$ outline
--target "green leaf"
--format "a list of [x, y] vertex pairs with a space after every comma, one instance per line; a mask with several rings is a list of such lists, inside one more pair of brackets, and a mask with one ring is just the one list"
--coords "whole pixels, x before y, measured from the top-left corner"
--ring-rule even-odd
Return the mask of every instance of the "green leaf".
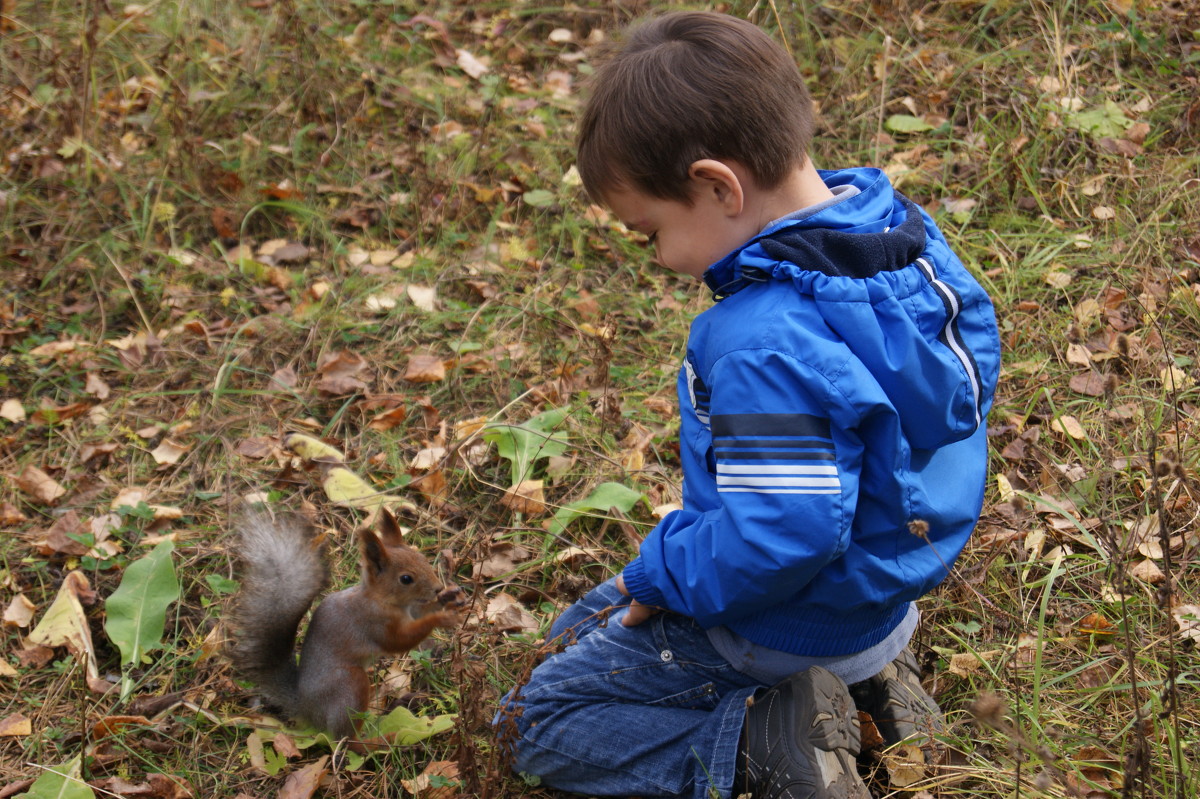
[[511, 462], [512, 485], [516, 486], [522, 481], [531, 478], [536, 460], [560, 455], [567, 450], [568, 438], [566, 431], [558, 429], [569, 412], [569, 408], [559, 408], [546, 411], [531, 418], [521, 425], [491, 424], [485, 428], [482, 436], [485, 441], [496, 444], [498, 453]]
[[548, 206], [554, 203], [556, 199], [556, 195], [548, 190], [539, 189], [524, 192], [523, 197], [525, 204], [539, 208]]
[[378, 719], [378, 731], [380, 735], [394, 735], [394, 743], [401, 746], [414, 744], [453, 728], [456, 714], [443, 714], [432, 717], [418, 717], [405, 707], [401, 706]]
[[1119, 137], [1133, 124], [1133, 120], [1129, 119], [1119, 105], [1110, 100], [1105, 102], [1103, 106], [1076, 113], [1067, 114], [1064, 121], [1067, 126], [1088, 134], [1097, 138], [1114, 138]]
[[[123, 666], [137, 666], [146, 653], [161, 646], [167, 608], [180, 597], [180, 589], [172, 560], [174, 545], [170, 540], [163, 540], [147, 555], [130, 564], [126, 569], [120, 585], [107, 600], [105, 628], [109, 637], [121, 650]], [[122, 695], [126, 696], [133, 686], [127, 675], [122, 682]]]
[[35, 781], [27, 792], [18, 795], [32, 799], [95, 799], [95, 794], [81, 778], [81, 757], [77, 756], [61, 765], [47, 768]]
[[900, 114], [894, 114], [887, 119], [884, 123], [884, 127], [893, 132], [900, 133], [914, 133], [932, 130], [933, 126], [923, 120], [922, 118], [910, 115]]
[[623, 512], [628, 513], [639, 500], [643, 499], [643, 494], [620, 483], [606, 482], [598, 486], [586, 498], [568, 504], [559, 509], [551, 521], [548, 530], [552, 534], [561, 533], [571, 521], [591, 511], [606, 513], [614, 507]]

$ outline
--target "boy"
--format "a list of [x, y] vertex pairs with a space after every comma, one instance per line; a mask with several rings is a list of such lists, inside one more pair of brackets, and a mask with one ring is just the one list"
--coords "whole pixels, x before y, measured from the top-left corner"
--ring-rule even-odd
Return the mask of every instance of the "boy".
[[915, 737], [928, 747], [941, 722], [937, 707], [920, 686], [916, 661], [907, 646], [918, 620], [914, 600], [941, 582], [967, 540], [980, 512], [986, 472], [985, 420], [997, 377], [1000, 349], [990, 300], [949, 249], [934, 223], [872, 168], [819, 173], [806, 156], [812, 131], [811, 102], [799, 72], [785, 51], [751, 23], [714, 13], [674, 12], [643, 22], [596, 74], [578, 136], [578, 168], [589, 194], [605, 204], [631, 229], [647, 234], [666, 268], [705, 280], [718, 303], [694, 320], [679, 381], [684, 509], [670, 514], [651, 532], [620, 576], [596, 588], [557, 620], [550, 634], [569, 645], [540, 664], [500, 711], [516, 724], [515, 768], [557, 789], [598, 795], [868, 798], [855, 764], [860, 747], [856, 705], [871, 714], [888, 744]]

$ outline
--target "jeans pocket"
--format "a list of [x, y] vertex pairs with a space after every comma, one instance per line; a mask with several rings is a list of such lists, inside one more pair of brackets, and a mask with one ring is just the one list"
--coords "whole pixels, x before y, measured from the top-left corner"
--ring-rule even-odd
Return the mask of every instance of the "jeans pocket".
[[720, 698], [717, 692], [715, 683], [710, 681], [664, 697], [648, 704], [661, 707], [668, 707], [698, 710], [713, 710], [718, 705]]

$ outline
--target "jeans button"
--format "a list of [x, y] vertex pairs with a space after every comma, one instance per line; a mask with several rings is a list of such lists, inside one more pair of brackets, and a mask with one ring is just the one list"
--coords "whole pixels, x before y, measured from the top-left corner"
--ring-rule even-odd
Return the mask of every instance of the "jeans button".
[[670, 663], [673, 659], [673, 654], [670, 649], [665, 649], [660, 652], [660, 658], [662, 662], [666, 663]]

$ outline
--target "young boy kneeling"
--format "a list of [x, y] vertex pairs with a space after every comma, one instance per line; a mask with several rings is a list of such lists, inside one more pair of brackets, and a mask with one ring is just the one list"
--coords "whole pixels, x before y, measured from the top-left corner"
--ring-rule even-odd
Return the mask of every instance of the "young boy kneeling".
[[746, 21], [707, 12], [676, 12], [640, 24], [596, 74], [578, 136], [578, 168], [587, 190], [632, 229], [649, 235], [661, 265], [705, 281], [717, 303], [693, 321], [679, 381], [684, 508], [661, 521], [620, 576], [596, 588], [557, 620], [550, 634], [571, 644], [539, 665], [500, 711], [516, 720], [515, 768], [562, 790], [603, 796], [869, 797], [854, 762], [860, 748], [856, 706], [871, 714], [889, 745], [909, 738], [932, 749], [941, 713], [922, 687], [909, 643], [919, 618], [914, 601], [942, 581], [970, 535], [981, 508], [987, 460], [984, 422], [998, 377], [999, 345], [991, 302], [949, 248], [934, 222], [871, 167], [819, 172], [807, 157], [813, 123], [810, 97], [792, 59], [762, 31]]

